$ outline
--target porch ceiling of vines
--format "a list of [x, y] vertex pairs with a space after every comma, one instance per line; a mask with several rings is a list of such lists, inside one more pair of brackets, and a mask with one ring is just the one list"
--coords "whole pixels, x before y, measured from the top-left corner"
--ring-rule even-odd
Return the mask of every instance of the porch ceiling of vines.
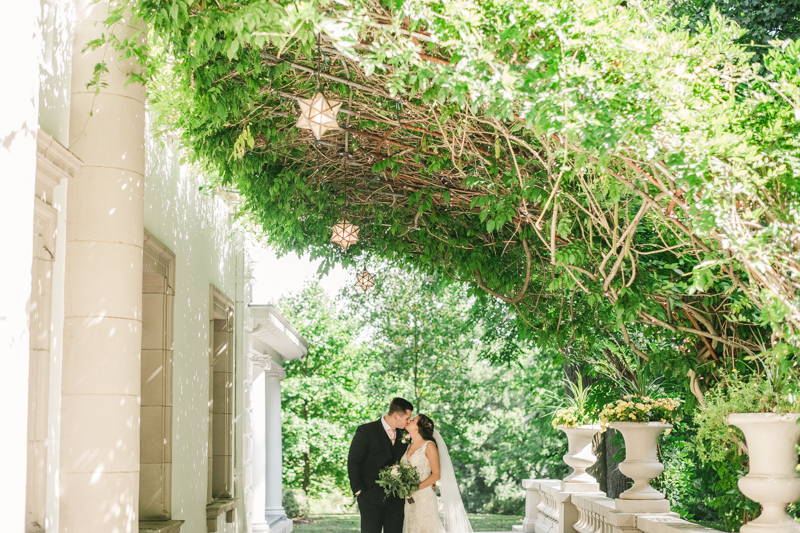
[[[762, 227], [785, 224], [790, 207], [779, 190], [756, 178], [764, 173], [742, 162], [734, 149], [698, 126], [714, 114], [701, 102], [676, 104], [678, 97], [665, 89], [680, 63], [686, 70], [730, 59], [728, 74], [743, 83], [749, 74], [740, 49], [703, 39], [664, 55], [663, 44], [681, 41], [648, 21], [641, 11], [609, 5], [593, 15], [567, 12], [549, 17], [532, 3], [405, 2], [394, 8], [374, 0], [301, 7], [262, 2], [182, 5], [171, 14], [139, 6], [155, 33], [171, 44], [161, 54], [162, 68], [149, 83], [152, 107], [161, 114], [157, 127], [180, 131], [191, 158], [243, 196], [242, 212], [282, 250], [309, 251], [330, 261], [360, 262], [366, 254], [398, 259], [472, 284], [516, 307], [524, 328], [554, 340], [565, 355], [586, 348], [588, 339], [610, 335], [644, 358], [665, 331], [673, 349], [700, 363], [764, 350], [770, 331], [759, 328], [762, 306], [778, 303], [788, 310], [776, 335], [792, 335], [799, 322], [793, 246], [779, 231], [758, 246], [775, 251], [755, 258], [750, 251]], [[319, 88], [328, 99], [343, 102], [337, 117], [339, 129], [327, 131], [318, 141], [308, 129], [298, 129], [298, 98], [312, 98]], [[361, 227], [360, 240], [344, 256], [329, 243], [331, 226], [345, 218]], [[728, 91], [717, 71], [704, 72], [684, 82], [688, 90]], [[615, 33], [628, 31], [641, 40], [635, 52]], [[737, 172], [749, 172], [743, 187], [735, 191], [730, 184]], [[570, 39], [558, 34], [566, 26], [574, 29]], [[594, 17], [595, 29], [577, 26]]]

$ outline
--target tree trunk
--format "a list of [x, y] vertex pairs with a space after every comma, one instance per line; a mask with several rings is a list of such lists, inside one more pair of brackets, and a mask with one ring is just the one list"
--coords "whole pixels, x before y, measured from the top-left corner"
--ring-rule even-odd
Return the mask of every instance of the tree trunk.
[[615, 461], [614, 457], [622, 448], [622, 444], [615, 445], [613, 441], [617, 430], [609, 429], [604, 433], [605, 445], [605, 456], [606, 477], [607, 481], [605, 491], [609, 498], [617, 498], [623, 492], [632, 486], [631, 480], [622, 474], [618, 469], [620, 461]]
[[419, 352], [418, 344], [419, 346], [417, 323], [414, 319], [413, 326], [413, 353], [414, 363], [413, 370], [414, 388], [415, 400], [417, 412], [420, 412], [421, 406], [421, 402], [418, 379]]
[[307, 450], [304, 455], [304, 465], [303, 480], [302, 487], [306, 494], [310, 493], [309, 492], [310, 485], [311, 467], [311, 463], [310, 450]]
[[601, 491], [607, 492], [607, 485], [606, 452], [605, 437], [604, 433], [598, 433], [593, 440], [593, 449], [597, 459], [596, 463], [587, 469], [587, 473], [595, 478], [599, 484]]
[[[303, 478], [302, 487], [307, 495], [309, 490], [310, 485], [311, 469], [311, 461], [310, 448], [305, 451], [303, 457], [304, 467], [303, 474]], [[303, 420], [308, 421], [309, 419], [309, 408], [308, 403], [304, 403], [303, 412]]]

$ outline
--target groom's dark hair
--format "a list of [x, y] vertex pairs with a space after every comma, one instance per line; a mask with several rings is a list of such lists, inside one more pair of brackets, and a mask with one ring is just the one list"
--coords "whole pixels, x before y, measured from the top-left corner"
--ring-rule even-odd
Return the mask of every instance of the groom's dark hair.
[[388, 414], [391, 415], [395, 413], [404, 413], [407, 411], [413, 411], [413, 405], [408, 401], [404, 399], [399, 397], [395, 397], [390, 403], [388, 411]]

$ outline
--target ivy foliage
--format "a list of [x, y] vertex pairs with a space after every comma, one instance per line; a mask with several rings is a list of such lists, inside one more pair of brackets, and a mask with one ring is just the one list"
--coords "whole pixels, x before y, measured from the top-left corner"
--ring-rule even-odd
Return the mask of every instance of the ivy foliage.
[[[772, 338], [783, 337], [796, 346], [800, 314], [797, 142], [800, 131], [800, 45], [791, 41], [774, 42], [763, 56], [763, 66], [752, 64], [739, 27], [710, 8], [707, 23], [692, 26], [670, 15], [669, 4], [605, 0], [485, 1], [408, 0], [332, 2], [138, 0], [131, 6], [150, 25], [150, 96], [159, 129], [180, 134], [188, 156], [221, 186], [241, 194], [243, 216], [281, 251], [304, 251], [333, 262], [353, 263], [370, 254], [468, 282], [516, 309], [519, 333], [556, 346], [557, 357], [575, 357], [612, 343], [681, 373], [763, 351]], [[297, 127], [297, 99], [318, 91], [343, 102], [339, 129], [317, 141]], [[344, 217], [361, 226], [361, 241], [345, 255], [329, 244], [330, 227]]]

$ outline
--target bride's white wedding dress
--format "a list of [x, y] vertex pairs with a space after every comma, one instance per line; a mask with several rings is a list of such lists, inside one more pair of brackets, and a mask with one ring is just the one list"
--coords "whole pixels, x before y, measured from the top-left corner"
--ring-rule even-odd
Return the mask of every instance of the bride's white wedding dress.
[[[405, 533], [445, 533], [443, 525], [439, 516], [439, 502], [436, 494], [432, 487], [427, 487], [413, 494], [414, 504], [409, 503], [406, 499], [404, 510], [405, 518]], [[425, 453], [427, 446], [431, 445], [431, 441], [427, 441], [410, 456], [404, 454], [401, 463], [415, 467], [421, 481], [427, 479], [432, 473], [430, 462]]]
[[[472, 533], [472, 529], [467, 516], [460, 494], [453, 466], [445, 443], [438, 431], [434, 431], [434, 437], [439, 457], [441, 478], [438, 483], [441, 495], [442, 519], [439, 510], [439, 499], [431, 487], [418, 491], [413, 496], [415, 504], [409, 504], [407, 500], [404, 507], [405, 519], [405, 533]], [[426, 479], [433, 473], [425, 451], [432, 441], [428, 441], [411, 455], [405, 454], [401, 460], [405, 464], [409, 464], [417, 469], [421, 482]]]

